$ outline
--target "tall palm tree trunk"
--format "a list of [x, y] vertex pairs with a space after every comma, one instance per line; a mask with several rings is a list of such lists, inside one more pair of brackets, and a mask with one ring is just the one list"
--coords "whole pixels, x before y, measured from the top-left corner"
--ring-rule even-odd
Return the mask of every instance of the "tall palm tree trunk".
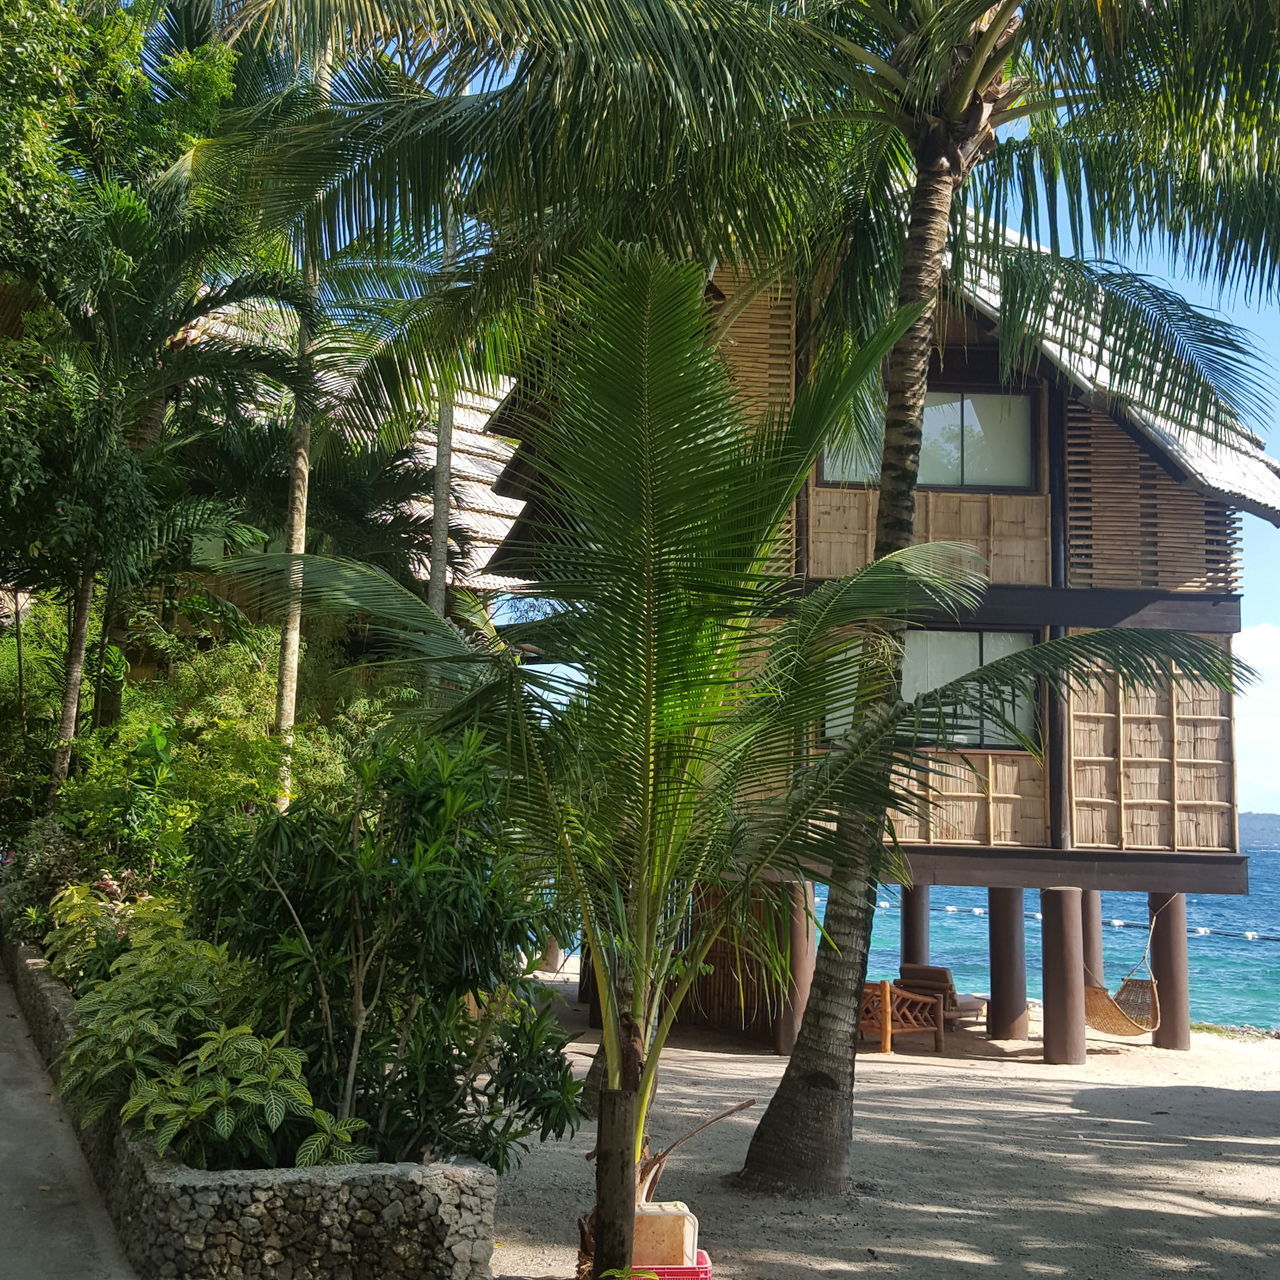
[[[303, 605], [300, 567], [290, 571], [294, 578], [282, 621], [276, 696], [275, 727], [284, 747], [278, 786], [277, 807], [282, 811], [288, 807], [291, 782], [290, 757], [296, 713]], [[311, 439], [310, 411], [306, 406], [297, 405], [294, 412], [290, 444], [290, 481], [288, 498], [285, 550], [289, 556], [302, 556], [306, 549]], [[304, 358], [310, 353], [312, 342], [306, 319], [300, 321], [299, 354]], [[312, 261], [304, 264], [304, 276], [308, 290], [314, 290], [319, 278]]]
[[28, 731], [26, 700], [25, 659], [23, 627], [21, 614], [22, 608], [20, 589], [15, 585], [12, 589], [14, 610], [14, 628], [17, 692], [20, 734], [24, 745], [26, 740]]
[[[442, 382], [439, 395], [434, 461], [433, 498], [427, 603], [439, 613], [444, 614], [447, 606], [447, 567], [452, 471], [454, 408], [452, 388]], [[444, 218], [441, 266], [446, 279], [453, 269], [456, 249], [453, 211], [446, 209]]]
[[[296, 714], [303, 609], [301, 568], [292, 569], [293, 581], [282, 623], [277, 680], [275, 728], [283, 747], [276, 803], [281, 812], [288, 808], [291, 786], [291, 752]], [[287, 501], [285, 551], [289, 556], [302, 556], [306, 551], [312, 427], [310, 405], [295, 404], [290, 445], [290, 481]], [[304, 227], [301, 269], [304, 287], [313, 303], [316, 299], [320, 282], [319, 250], [310, 243]], [[330, 52], [326, 42], [317, 53], [316, 83], [322, 102], [328, 98], [331, 82]], [[314, 337], [307, 316], [299, 317], [298, 352], [304, 362], [314, 350]]]
[[51, 811], [55, 804], [60, 787], [68, 775], [73, 742], [75, 735], [88, 640], [90, 614], [97, 558], [93, 552], [88, 552], [83, 564], [73, 603], [68, 643], [66, 669], [57, 745], [51, 765], [47, 809]]
[[[853, 1092], [858, 1020], [873, 916], [877, 852], [884, 816], [872, 814], [849, 820], [849, 836], [867, 851], [833, 874], [813, 983], [796, 1044], [780, 1084], [753, 1136], [742, 1177], [757, 1188], [813, 1195], [840, 1194], [853, 1178]], [[898, 299], [900, 307], [920, 306], [920, 314], [892, 350], [887, 364], [885, 434], [877, 516], [875, 554], [878, 558], [911, 545], [914, 539], [917, 479], [928, 368], [955, 183], [948, 160], [940, 156], [927, 163], [921, 158], [911, 206]]]
[[122, 656], [127, 643], [129, 610], [127, 601], [115, 595], [109, 595], [104, 607], [93, 704], [93, 724], [95, 728], [113, 725], [119, 720], [122, 711], [123, 681], [107, 680], [106, 669], [107, 650], [113, 645]]

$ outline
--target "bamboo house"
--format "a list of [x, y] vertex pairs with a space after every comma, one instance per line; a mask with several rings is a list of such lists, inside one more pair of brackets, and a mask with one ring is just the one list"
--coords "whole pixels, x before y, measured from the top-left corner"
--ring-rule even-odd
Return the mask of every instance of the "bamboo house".
[[[903, 683], [908, 691], [926, 690], [1011, 650], [1073, 631], [1103, 627], [1167, 627], [1211, 637], [1227, 647], [1240, 628], [1240, 518], [1247, 511], [1280, 525], [1280, 467], [1253, 437], [1217, 443], [1138, 415], [1112, 412], [1097, 370], [1050, 342], [1014, 378], [1003, 377], [992, 322], [996, 299], [980, 289], [947, 310], [933, 358], [924, 426], [918, 513], [920, 539], [970, 542], [987, 559], [991, 584], [979, 608], [960, 620], [928, 623], [908, 634]], [[1231, 696], [1171, 680], [1165, 688], [1125, 691], [1112, 684], [1036, 708], [1043, 750], [1039, 758], [977, 724], [958, 753], [938, 752], [940, 802], [926, 817], [899, 824], [910, 876], [902, 892], [902, 962], [929, 962], [929, 895], [934, 884], [987, 888], [990, 941], [989, 1035], [1004, 1040], [1028, 1036], [1024, 932], [1028, 891], [1037, 892], [1044, 931], [1045, 1050], [1047, 1061], [1083, 1061], [1086, 985], [1103, 983], [1101, 891], [1145, 891], [1152, 912], [1151, 957], [1162, 1011], [1153, 1043], [1168, 1048], [1190, 1047], [1185, 894], [1244, 894], [1249, 878], [1237, 835]], [[794, 572], [802, 584], [855, 572], [872, 556], [877, 495], [864, 461], [829, 454], [811, 476], [793, 514]], [[690, 1016], [708, 1025], [742, 1029], [786, 1052], [792, 1045], [815, 954], [804, 894], [793, 893], [791, 938], [794, 973], [788, 1000], [742, 999], [762, 985], [722, 971], [701, 981]], [[741, 389], [761, 406], [787, 400], [797, 375], [797, 313], [789, 291], [776, 286], [733, 308], [724, 344]], [[500, 495], [522, 497], [523, 463], [518, 449], [496, 486]], [[719, 299], [733, 293], [734, 280], [717, 272], [709, 292]], [[528, 536], [527, 515], [515, 523], [508, 546]], [[489, 569], [502, 571], [501, 547]]]

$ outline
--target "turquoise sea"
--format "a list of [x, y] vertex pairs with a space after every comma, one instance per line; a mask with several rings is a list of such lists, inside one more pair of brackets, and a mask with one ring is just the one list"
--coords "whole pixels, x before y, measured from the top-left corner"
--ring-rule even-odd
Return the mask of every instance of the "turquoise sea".
[[[1280, 846], [1255, 846], [1244, 850], [1251, 856], [1249, 896], [1188, 896], [1188, 917], [1191, 1007], [1193, 1020], [1217, 1024], [1280, 1028]], [[986, 917], [986, 891], [981, 889], [937, 886], [931, 893], [931, 956], [934, 963], [952, 968], [959, 990], [989, 991]], [[1105, 980], [1113, 991], [1141, 955], [1148, 936], [1146, 894], [1103, 893]], [[870, 979], [894, 976], [898, 966], [899, 915], [896, 889], [887, 886], [880, 889], [868, 973]], [[1039, 909], [1039, 894], [1030, 890], [1025, 894], [1028, 991], [1031, 998], [1040, 998], [1040, 922], [1033, 916]], [[820, 910], [825, 895], [819, 890]]]

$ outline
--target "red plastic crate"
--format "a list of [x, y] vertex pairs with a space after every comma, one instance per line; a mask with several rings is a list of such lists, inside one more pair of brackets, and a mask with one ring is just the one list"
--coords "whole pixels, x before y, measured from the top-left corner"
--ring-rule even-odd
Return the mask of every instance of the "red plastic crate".
[[636, 1263], [633, 1269], [640, 1274], [651, 1273], [659, 1280], [712, 1280], [712, 1265], [709, 1256], [705, 1250], [699, 1249], [696, 1255], [697, 1260], [695, 1266], [659, 1266]]

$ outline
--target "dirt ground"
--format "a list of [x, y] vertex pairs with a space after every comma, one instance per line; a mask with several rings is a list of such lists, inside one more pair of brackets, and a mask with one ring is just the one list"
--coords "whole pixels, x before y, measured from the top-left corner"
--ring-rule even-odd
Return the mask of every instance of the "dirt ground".
[[[857, 1104], [858, 1188], [846, 1199], [799, 1202], [744, 1194], [725, 1180], [741, 1167], [754, 1124], [782, 1072], [783, 1060], [706, 1039], [682, 1038], [666, 1055], [652, 1134], [659, 1146], [744, 1097], [759, 1104], [711, 1128], [676, 1154], [661, 1185], [660, 1199], [684, 1200], [697, 1215], [718, 1280], [798, 1280], [802, 1277], [1076, 1277], [1087, 1280], [1188, 1275], [1280, 1279], [1280, 1040], [1243, 1040], [1197, 1032], [1189, 1054], [1092, 1036], [1085, 1066], [1049, 1066], [1040, 1061], [1040, 1043], [989, 1042], [974, 1030], [949, 1035], [945, 1057], [932, 1054], [930, 1037], [906, 1037], [894, 1055], [859, 1054]], [[500, 1186], [494, 1271], [497, 1277], [569, 1278], [576, 1253], [575, 1219], [591, 1202], [593, 1131], [589, 1125], [571, 1141], [537, 1146]], [[596, 1040], [586, 1030], [572, 1049], [585, 1071]], [[585, 1029], [581, 1007], [565, 1004], [566, 1022]]]

